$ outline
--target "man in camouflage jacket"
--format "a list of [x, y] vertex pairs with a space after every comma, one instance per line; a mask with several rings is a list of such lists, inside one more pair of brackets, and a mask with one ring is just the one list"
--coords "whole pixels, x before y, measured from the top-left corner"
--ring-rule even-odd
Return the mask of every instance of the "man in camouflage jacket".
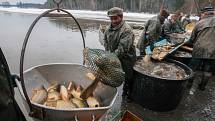
[[169, 19], [163, 24], [162, 29], [163, 36], [168, 39], [170, 34], [175, 33], [184, 33], [185, 32], [181, 26], [179, 20], [178, 15], [177, 14], [173, 14], [170, 19]]
[[132, 87], [133, 67], [135, 61], [136, 55], [134, 44], [134, 34], [130, 26], [124, 21], [123, 20], [123, 11], [121, 8], [115, 7], [108, 10], [108, 13], [107, 13], [111, 21], [111, 23], [107, 29], [104, 34], [104, 44], [105, 50], [116, 54], [121, 62], [123, 70], [124, 70], [125, 74], [125, 83], [123, 89], [125, 95], [128, 96], [128, 93], [130, 93]]
[[155, 16], [148, 20], [146, 24], [145, 25], [144, 31], [142, 33], [137, 45], [137, 47], [140, 51], [140, 54], [143, 55], [145, 54], [145, 47], [149, 45], [152, 45], [153, 43], [154, 42], [160, 38], [161, 38], [162, 34], [162, 33], [161, 29], [163, 24], [165, 20], [169, 15], [169, 12], [167, 10], [163, 9], [162, 9], [159, 14], [160, 15]]
[[194, 70], [200, 70], [201, 72], [201, 77], [202, 77], [199, 84], [199, 88], [200, 90], [204, 90], [206, 85], [207, 85], [208, 80], [210, 79], [212, 74], [213, 73], [210, 73], [215, 71], [214, 67], [215, 65], [215, 46], [214, 48], [215, 43], [214, 39], [215, 31], [215, 22], [214, 9], [211, 7], [205, 7], [202, 11], [201, 16], [201, 20], [197, 23], [192, 32], [191, 36], [190, 43], [193, 44], [193, 51], [192, 55], [193, 59], [191, 63], [192, 66]]

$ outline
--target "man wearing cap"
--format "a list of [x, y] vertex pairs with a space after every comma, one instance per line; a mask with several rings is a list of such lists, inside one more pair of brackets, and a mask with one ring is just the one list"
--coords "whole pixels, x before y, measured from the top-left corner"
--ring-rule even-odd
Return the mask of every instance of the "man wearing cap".
[[140, 51], [140, 54], [143, 55], [145, 54], [145, 48], [148, 44], [149, 45], [153, 44], [153, 42], [159, 39], [162, 35], [161, 28], [165, 20], [169, 15], [169, 12], [167, 10], [163, 9], [162, 9], [159, 14], [160, 15], [155, 16], [148, 20], [146, 24], [145, 25], [144, 31], [142, 33], [137, 45], [137, 47]]
[[[205, 90], [205, 86], [206, 86], [209, 79], [211, 78], [212, 74], [211, 72], [215, 72], [213, 65], [214, 67], [215, 65], [215, 46], [214, 48], [215, 43], [214, 39], [215, 31], [215, 23], [214, 8], [210, 7], [206, 7], [201, 10], [201, 20], [198, 22], [197, 23], [192, 32], [191, 36], [190, 43], [193, 44], [193, 51], [192, 56], [193, 58], [191, 64], [191, 68], [192, 66], [195, 72], [197, 70], [201, 72], [198, 75], [202, 76], [199, 84], [198, 87], [200, 90]], [[192, 82], [190, 82], [189, 84], [188, 82], [188, 87], [190, 87], [192, 86]]]
[[117, 7], [114, 7], [109, 10], [108, 10], [107, 14], [111, 21], [111, 23], [104, 33], [104, 46], [106, 51], [108, 51], [112, 52], [116, 54], [120, 60], [124, 71], [125, 73], [125, 81], [123, 89], [123, 93], [125, 96], [129, 96], [130, 90], [131, 92], [132, 84], [133, 70], [133, 66], [135, 61], [136, 55], [134, 44], [134, 36], [133, 32], [131, 28], [123, 19], [123, 11], [122, 9]]
[[163, 24], [162, 29], [162, 33], [163, 37], [167, 38], [168, 40], [169, 38], [169, 36], [174, 33], [182, 33], [180, 34], [184, 33], [185, 33], [185, 32], [181, 26], [179, 20], [179, 15], [175, 14], [171, 15], [170, 19], [169, 19]]

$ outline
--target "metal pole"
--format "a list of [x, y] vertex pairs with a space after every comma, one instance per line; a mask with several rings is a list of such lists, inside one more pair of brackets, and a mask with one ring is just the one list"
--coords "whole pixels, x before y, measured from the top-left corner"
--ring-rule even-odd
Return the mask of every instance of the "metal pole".
[[195, 0], [194, 0], [195, 6], [196, 4], [197, 13], [200, 14], [199, 6], [197, 1]]
[[162, 3], [160, 10], [161, 8], [161, 10], [165, 8], [165, 0], [163, 0]]

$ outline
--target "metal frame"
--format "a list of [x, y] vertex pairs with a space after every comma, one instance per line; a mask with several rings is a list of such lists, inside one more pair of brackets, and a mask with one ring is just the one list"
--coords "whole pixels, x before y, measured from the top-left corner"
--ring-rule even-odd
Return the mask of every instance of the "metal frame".
[[[54, 0], [53, 1], [57, 6], [57, 8], [55, 8], [48, 10], [41, 14], [34, 20], [29, 29], [25, 37], [22, 48], [21, 52], [20, 63], [20, 74], [21, 86], [23, 90], [23, 93], [25, 97], [30, 110], [29, 115], [32, 116], [34, 114], [32, 105], [28, 96], [27, 93], [25, 86], [24, 79], [23, 67], [24, 63], [24, 59], [26, 48], [28, 41], [30, 35], [34, 27], [39, 20], [43, 17], [46, 17], [51, 14], [50, 13], [54, 11], [66, 13], [67, 17], [69, 17], [73, 18], [73, 19], [78, 26], [79, 30], [80, 30], [83, 41], [83, 46], [85, 49], [85, 41], [82, 29], [81, 29], [80, 25], [76, 19], [72, 14], [67, 11], [60, 8], [59, 9], [59, 4], [63, 1], [61, 0], [58, 1]], [[56, 14], [56, 17], [63, 17], [61, 16], [57, 16]], [[52, 17], [54, 17], [53, 15]]]

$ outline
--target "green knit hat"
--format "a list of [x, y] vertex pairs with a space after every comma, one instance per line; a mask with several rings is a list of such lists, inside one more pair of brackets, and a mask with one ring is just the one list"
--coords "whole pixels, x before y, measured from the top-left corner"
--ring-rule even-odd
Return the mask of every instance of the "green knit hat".
[[110, 9], [109, 9], [107, 13], [107, 14], [109, 17], [114, 16], [123, 15], [123, 9], [122, 9], [118, 7], [114, 7]]

